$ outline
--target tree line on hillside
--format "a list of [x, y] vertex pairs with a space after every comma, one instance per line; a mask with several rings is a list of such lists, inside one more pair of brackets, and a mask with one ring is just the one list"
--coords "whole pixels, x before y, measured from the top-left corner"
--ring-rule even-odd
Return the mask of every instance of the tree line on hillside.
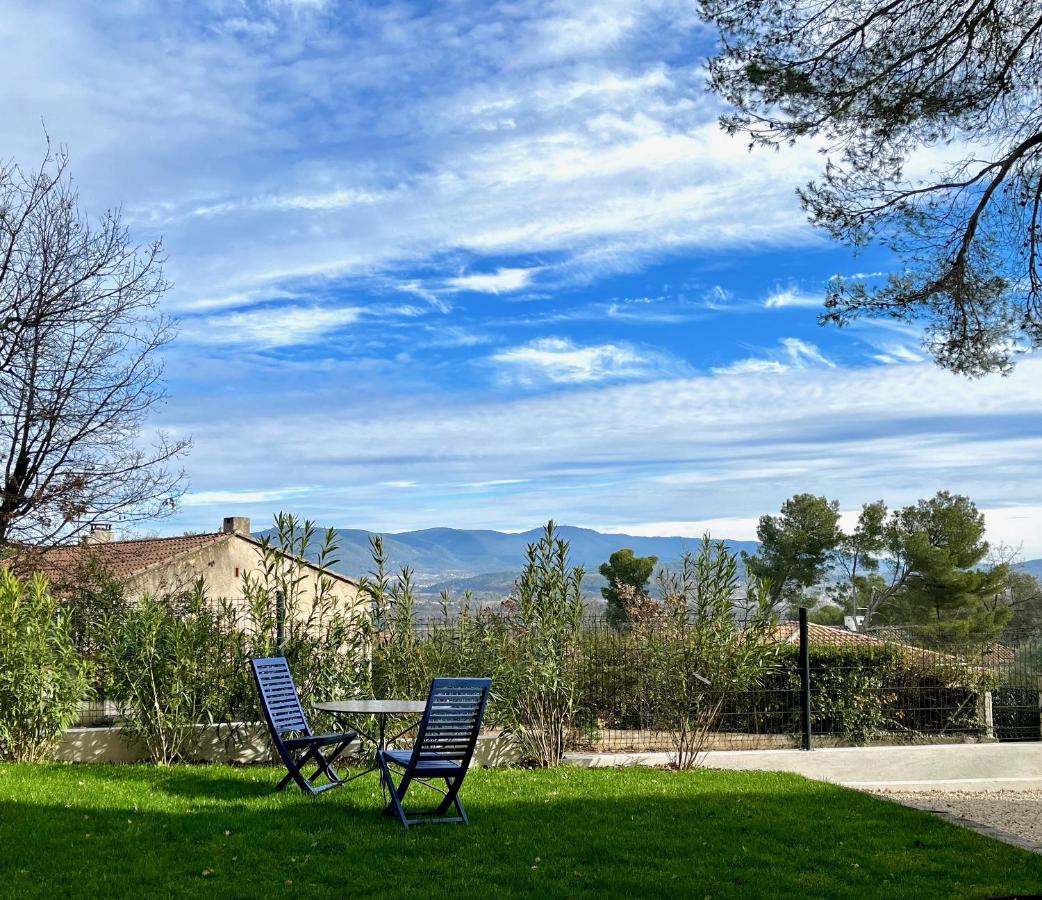
[[[865, 504], [852, 528], [841, 527], [838, 501], [805, 492], [786, 499], [777, 515], [762, 515], [757, 526], [758, 552], [742, 554], [747, 576], [764, 585], [770, 608], [784, 617], [792, 617], [799, 606], [811, 607], [811, 621], [838, 626], [849, 618], [862, 632], [880, 626], [912, 627], [939, 642], [987, 642], [998, 638], [1042, 630], [1042, 587], [1036, 578], [1015, 566], [1011, 550], [991, 547], [985, 539], [984, 517], [970, 498], [942, 490], [932, 497], [894, 510], [881, 500]], [[602, 591], [609, 621], [615, 628], [630, 622], [651, 599], [649, 586], [657, 563], [656, 557], [637, 557], [630, 549], [617, 550], [599, 570], [609, 583]]]

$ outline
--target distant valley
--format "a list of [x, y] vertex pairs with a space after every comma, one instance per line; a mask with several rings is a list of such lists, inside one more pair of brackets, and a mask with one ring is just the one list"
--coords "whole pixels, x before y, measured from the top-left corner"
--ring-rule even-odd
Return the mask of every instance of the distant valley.
[[[477, 594], [506, 595], [523, 564], [527, 545], [538, 540], [542, 530], [538, 528], [519, 533], [445, 528], [383, 534], [384, 545], [392, 572], [405, 565], [413, 569], [416, 582], [426, 593], [437, 593], [444, 589], [455, 595], [469, 590]], [[686, 537], [647, 537], [603, 532], [571, 526], [560, 526], [559, 535], [570, 543], [571, 565], [582, 565], [588, 572], [584, 587], [588, 593], [597, 594], [604, 581], [596, 570], [616, 550], [629, 547], [639, 556], [657, 556], [660, 564], [668, 566], [679, 561], [683, 553], [697, 549], [698, 539]], [[337, 529], [339, 562], [333, 568], [356, 579], [371, 570], [370, 532], [354, 529]], [[754, 552], [758, 545], [755, 541], [727, 541], [732, 552]]]
[[[412, 568], [417, 586], [423, 594], [436, 595], [444, 590], [456, 598], [469, 590], [480, 600], [506, 597], [524, 562], [527, 545], [540, 539], [542, 529], [536, 528], [520, 533], [444, 528], [382, 534], [391, 574], [404, 565]], [[696, 538], [672, 536], [650, 537], [604, 532], [572, 526], [559, 526], [559, 535], [570, 543], [570, 562], [585, 567], [584, 592], [597, 598], [604, 581], [597, 568], [616, 550], [629, 547], [639, 556], [656, 556], [661, 566], [669, 567], [677, 564], [685, 552], [696, 550], [699, 542]], [[372, 569], [368, 531], [356, 529], [336, 529], [339, 562], [332, 568], [357, 579]], [[754, 552], [759, 548], [756, 541], [724, 540], [733, 553]], [[1042, 580], [1042, 558], [1020, 563], [1021, 568]]]

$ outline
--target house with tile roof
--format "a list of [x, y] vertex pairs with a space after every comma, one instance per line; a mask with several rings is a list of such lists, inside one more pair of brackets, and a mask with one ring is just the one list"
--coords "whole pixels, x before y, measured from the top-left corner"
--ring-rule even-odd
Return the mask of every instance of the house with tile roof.
[[[927, 649], [900, 640], [900, 631], [882, 632], [877, 636], [852, 631], [835, 626], [829, 626], [808, 622], [808, 639], [811, 646], [851, 647], [877, 647], [896, 646], [903, 649], [906, 657], [912, 657], [921, 662], [941, 662], [963, 665], [969, 657], [949, 654], [942, 651]], [[999, 643], [994, 643], [980, 649], [979, 657], [972, 657], [974, 665], [985, 668], [998, 669], [1012, 665], [1016, 652], [1011, 648]], [[799, 624], [795, 622], [781, 622], [776, 626], [775, 635], [780, 643], [799, 645]]]
[[[245, 574], [261, 577], [262, 544], [251, 536], [249, 518], [227, 517], [218, 532], [177, 537], [115, 540], [110, 529], [96, 529], [78, 545], [59, 546], [41, 551], [31, 558], [31, 569], [45, 574], [58, 596], [90, 559], [95, 560], [124, 585], [128, 596], [160, 595], [186, 589], [201, 578], [210, 597], [235, 599], [242, 596], [242, 581]], [[305, 578], [300, 587], [300, 598], [304, 600], [313, 595], [321, 577], [332, 582], [332, 593], [338, 602], [349, 603], [356, 599], [359, 588], [356, 581], [340, 573], [304, 562], [302, 566]]]

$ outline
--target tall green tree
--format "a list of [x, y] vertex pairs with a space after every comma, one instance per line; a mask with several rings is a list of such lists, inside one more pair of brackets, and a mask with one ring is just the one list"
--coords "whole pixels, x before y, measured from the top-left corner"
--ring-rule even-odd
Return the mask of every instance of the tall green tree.
[[1015, 566], [1009, 566], [1007, 580], [992, 602], [996, 607], [1011, 609], [1010, 618], [1003, 636], [1004, 640], [1016, 641], [1029, 637], [1042, 638], [1042, 583], [1030, 573]]
[[890, 539], [900, 555], [894, 561], [904, 571], [899, 590], [892, 592], [889, 603], [881, 609], [882, 620], [896, 624], [919, 626], [925, 634], [942, 643], [994, 640], [1002, 632], [1013, 612], [991, 602], [1006, 584], [1009, 574], [1008, 565], [987, 566], [983, 564], [988, 553], [983, 516], [968, 497], [941, 491], [933, 497], [904, 508], [895, 514], [890, 525]]
[[633, 603], [645, 602], [649, 599], [648, 586], [657, 562], [657, 556], [636, 557], [632, 549], [625, 548], [612, 553], [608, 562], [601, 564], [598, 572], [607, 580], [607, 585], [600, 590], [607, 604], [606, 617], [611, 626], [617, 628], [630, 621], [629, 606]]
[[835, 560], [845, 576], [844, 580], [832, 588], [831, 593], [839, 602], [842, 609], [856, 618], [860, 609], [866, 606], [873, 593], [887, 586], [886, 578], [880, 575], [881, 556], [890, 544], [890, 535], [887, 504], [882, 500], [864, 504], [853, 529], [848, 532], [841, 532], [836, 547]]
[[1037, 88], [1042, 81], [1042, 5], [1021, 0], [699, 0], [701, 17], [720, 28], [720, 50], [710, 62], [709, 86], [735, 108], [721, 120], [728, 132], [748, 135], [752, 145], [777, 146], [809, 138], [828, 155], [824, 175], [798, 192], [811, 223], [855, 249], [877, 242], [896, 253], [901, 265], [880, 288], [835, 280], [826, 300], [823, 320], [841, 324], [863, 316], [919, 321], [926, 326], [926, 345], [941, 366], [973, 375], [1009, 369], [1019, 348], [1042, 346], [1042, 109]]
[[760, 548], [756, 554], [741, 554], [748, 576], [768, 584], [767, 595], [771, 610], [797, 605], [806, 589], [823, 581], [841, 536], [839, 528], [839, 502], [804, 492], [784, 501], [778, 516], [765, 515], [759, 520], [757, 531]]

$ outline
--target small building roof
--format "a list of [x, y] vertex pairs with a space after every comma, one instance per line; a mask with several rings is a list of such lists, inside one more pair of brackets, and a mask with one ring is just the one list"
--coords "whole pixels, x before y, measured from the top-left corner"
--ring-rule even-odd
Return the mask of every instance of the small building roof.
[[[899, 641], [894, 638], [885, 639], [835, 626], [829, 626], [808, 622], [808, 638], [811, 644], [830, 646], [866, 646], [881, 647], [889, 645], [902, 648], [906, 654], [916, 654], [924, 659], [929, 658], [939, 661], [954, 661], [961, 658], [941, 651], [927, 649]], [[980, 665], [989, 668], [997, 668], [1010, 665], [1015, 657], [1015, 650], [1000, 643], [995, 643], [982, 648], [980, 655]], [[776, 626], [775, 635], [780, 643], [799, 644], [799, 622], [781, 622]]]
[[[206, 547], [233, 540], [244, 540], [260, 549], [261, 543], [250, 536], [239, 533], [218, 532], [174, 537], [94, 542], [49, 548], [34, 554], [31, 560], [33, 571], [40, 571], [52, 583], [60, 583], [72, 577], [78, 568], [89, 559], [97, 559], [119, 580], [126, 581], [153, 569], [169, 565]], [[340, 581], [356, 584], [354, 579], [330, 569], [322, 569], [323, 573]], [[319, 567], [305, 561], [307, 567], [318, 571]]]
[[[836, 646], [883, 646], [886, 642], [863, 633], [846, 630], [848, 629], [808, 622], [808, 637], [811, 642], [816, 644]], [[799, 622], [781, 622], [776, 627], [775, 633], [779, 642], [795, 644], [799, 642]]]

